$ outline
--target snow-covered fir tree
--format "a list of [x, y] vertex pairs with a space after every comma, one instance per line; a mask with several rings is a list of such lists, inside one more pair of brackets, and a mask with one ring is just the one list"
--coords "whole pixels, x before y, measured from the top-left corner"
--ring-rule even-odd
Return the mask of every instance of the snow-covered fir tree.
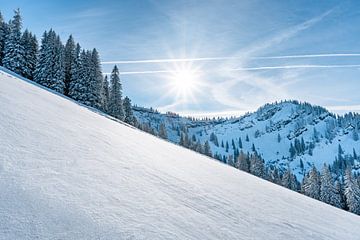
[[4, 56], [2, 60], [3, 66], [12, 71], [19, 74], [22, 74], [25, 63], [24, 54], [24, 47], [21, 42], [21, 34], [22, 20], [19, 9], [17, 9], [14, 16], [12, 20], [9, 24], [10, 28], [10, 31], [8, 35], [5, 40], [4, 49]]
[[249, 157], [241, 150], [237, 159], [237, 160], [236, 164], [237, 163], [236, 167], [241, 170], [246, 172], [250, 172], [250, 166]]
[[35, 70], [36, 68], [38, 49], [38, 43], [35, 35], [34, 35], [26, 29], [23, 34], [21, 39], [21, 43], [24, 47], [24, 64], [22, 70], [22, 76], [31, 80], [33, 79]]
[[70, 82], [72, 78], [71, 76], [73, 71], [72, 72], [72, 67], [74, 60], [75, 62], [76, 54], [76, 45], [72, 36], [73, 35], [70, 35], [66, 43], [64, 53], [64, 69], [65, 73], [64, 84], [64, 94], [68, 96], [69, 95], [70, 83]]
[[250, 173], [256, 176], [263, 178], [265, 177], [265, 172], [264, 161], [255, 153], [250, 156]]
[[62, 44], [59, 36], [52, 29], [43, 34], [42, 42], [40, 50], [34, 76], [34, 80], [40, 84], [56, 91], [63, 94], [64, 88], [64, 73], [65, 75], [64, 66], [64, 48]]
[[85, 85], [83, 81], [82, 80], [82, 73], [80, 55], [81, 57], [81, 48], [79, 44], [77, 42], [75, 50], [75, 56], [72, 60], [70, 72], [69, 92], [68, 95], [72, 98], [76, 100], [84, 99], [83, 98], [83, 97], [85, 89]]
[[[135, 125], [135, 120], [136, 122], [133, 112], [130, 98], [126, 96], [124, 99], [123, 104], [124, 112], [125, 116], [124, 121], [129, 124], [131, 125]], [[164, 136], [164, 139], [167, 139], [167, 134], [165, 126], [165, 124], [163, 124], [163, 131], [162, 135]], [[160, 126], [160, 130], [162, 129]], [[160, 134], [160, 131], [159, 132]]]
[[296, 177], [292, 172], [290, 168], [288, 168], [283, 175], [281, 181], [281, 185], [285, 187], [294, 191], [297, 191], [298, 189], [298, 183]]
[[348, 208], [350, 212], [360, 215], [360, 188], [359, 184], [353, 175], [350, 168], [348, 168], [345, 173], [345, 177], [344, 182], [345, 186], [345, 190], [344, 194], [346, 198], [346, 203]]
[[124, 116], [124, 113], [122, 103], [122, 87], [120, 82], [119, 71], [116, 65], [115, 65], [112, 71], [110, 78], [111, 88], [110, 87], [109, 106], [109, 114], [118, 119], [123, 120]]
[[106, 75], [103, 80], [102, 87], [101, 95], [102, 103], [102, 107], [101, 107], [104, 112], [108, 112], [109, 100], [109, 83], [107, 75]]
[[9, 32], [8, 28], [8, 24], [4, 21], [1, 11], [0, 14], [0, 65], [2, 65], [2, 62], [4, 55], [5, 40]]
[[334, 206], [339, 207], [341, 206], [341, 199], [340, 194], [336, 188], [334, 184], [334, 181], [329, 168], [325, 163], [324, 166], [322, 170], [320, 180], [321, 178], [320, 192], [320, 196], [319, 200], [328, 204], [330, 204]]
[[315, 166], [313, 166], [309, 173], [304, 177], [302, 186], [302, 190], [304, 194], [315, 199], [320, 199], [320, 177], [318, 172]]
[[89, 56], [90, 58], [90, 77], [88, 80], [88, 88], [87, 90], [89, 105], [90, 106], [100, 109], [101, 107], [101, 103], [102, 99], [101, 98], [102, 84], [103, 78], [100, 61], [100, 58], [97, 50], [94, 48]]

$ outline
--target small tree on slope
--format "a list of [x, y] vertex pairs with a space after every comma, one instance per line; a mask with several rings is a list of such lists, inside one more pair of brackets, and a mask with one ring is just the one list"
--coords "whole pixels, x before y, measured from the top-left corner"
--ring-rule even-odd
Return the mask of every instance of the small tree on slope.
[[124, 118], [124, 113], [122, 103], [122, 87], [120, 81], [119, 75], [119, 71], [116, 65], [115, 65], [112, 71], [110, 79], [111, 84], [109, 102], [109, 114], [118, 119], [123, 120]]

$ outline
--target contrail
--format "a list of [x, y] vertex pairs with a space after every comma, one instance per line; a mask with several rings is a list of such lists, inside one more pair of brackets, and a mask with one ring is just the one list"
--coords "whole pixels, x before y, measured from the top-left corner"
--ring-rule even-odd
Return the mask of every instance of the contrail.
[[258, 57], [253, 57], [253, 59], [283, 59], [300, 58], [317, 58], [336, 57], [356, 57], [360, 56], [360, 53], [335, 53], [331, 54], [331, 53], [329, 54], [316, 54], [298, 55], [292, 55], [276, 56]]
[[203, 61], [211, 61], [226, 60], [235, 59], [239, 59], [242, 57], [206, 57], [204, 58], [188, 58], [168, 59], [158, 59], [138, 60], [126, 60], [114, 61], [110, 61], [100, 62], [104, 65], [111, 64], [129, 64], [148, 63], [164, 63], [183, 62]]
[[290, 69], [309, 68], [355, 68], [360, 67], [360, 64], [354, 64], [352, 65], [294, 65], [270, 66], [256, 67], [242, 68], [230, 69], [230, 71], [252, 71], [263, 70], [282, 69]]
[[[115, 64], [130, 64], [153, 63], [166, 63], [183, 62], [206, 61], [211, 61], [232, 60], [241, 59], [245, 57], [237, 56], [233, 56], [235, 57], [215, 57], [193, 58], [189, 58], [167, 59], [158, 59], [136, 60], [131, 60], [109, 61], [105, 61], [100, 63], [104, 65]], [[284, 59], [307, 58], [320, 58], [343, 57], [359, 57], [360, 53], [332, 53], [328, 54], [316, 54], [294, 55], [271, 56], [269, 56], [249, 57], [248, 59]]]
[[[311, 68], [360, 68], [360, 64], [354, 64], [352, 65], [288, 65], [272, 66], [250, 67], [239, 68], [227, 69], [221, 69], [206, 71], [197, 71], [200, 72], [206, 72], [227, 71], [252, 71], [267, 70], [286, 69], [290, 69]], [[120, 75], [129, 75], [148, 74], [171, 73], [175, 73], [178, 71], [172, 70], [152, 70], [148, 71], [134, 71], [120, 72]], [[104, 73], [102, 74], [107, 75], [112, 74], [110, 73]]]

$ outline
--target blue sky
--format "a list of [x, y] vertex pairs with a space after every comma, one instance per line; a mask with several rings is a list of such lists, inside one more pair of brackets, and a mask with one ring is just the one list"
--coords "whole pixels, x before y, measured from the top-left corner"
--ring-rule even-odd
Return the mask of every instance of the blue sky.
[[[124, 89], [124, 94], [129, 96], [135, 104], [154, 107], [164, 111], [173, 111], [185, 114], [201, 115], [208, 114], [237, 114], [254, 110], [265, 103], [286, 99], [295, 99], [325, 106], [338, 113], [349, 111], [360, 111], [360, 4], [356, 1], [258, 1], [254, 0], [248, 1], [115, 1], [22, 1], [16, 0], [8, 1], [0, 0], [2, 13], [7, 20], [11, 17], [15, 8], [20, 8], [23, 16], [24, 28], [28, 28], [40, 37], [43, 31], [52, 28], [60, 34], [64, 43], [70, 33], [85, 48], [97, 48], [101, 55], [104, 73], [110, 72], [113, 65], [105, 62], [116, 62], [122, 74], [121, 78]], [[179, 72], [191, 72], [191, 84], [183, 89], [173, 82], [179, 80]]]

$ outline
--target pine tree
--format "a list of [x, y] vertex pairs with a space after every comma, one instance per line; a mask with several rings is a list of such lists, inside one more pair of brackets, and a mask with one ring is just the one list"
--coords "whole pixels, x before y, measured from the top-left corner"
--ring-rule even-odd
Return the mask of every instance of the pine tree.
[[2, 60], [3, 66], [8, 69], [16, 73], [21, 74], [23, 73], [23, 66], [25, 65], [24, 52], [24, 47], [21, 43], [21, 33], [22, 21], [19, 8], [15, 12], [13, 19], [10, 23], [10, 32], [5, 40], [4, 51], [4, 56]]
[[237, 168], [241, 170], [246, 172], [250, 172], [250, 164], [248, 156], [242, 151], [240, 151], [237, 161], [237, 166], [234, 166]]
[[108, 78], [106, 75], [103, 80], [102, 87], [101, 98], [102, 96], [102, 110], [107, 113], [108, 112], [109, 100], [109, 85]]
[[80, 57], [82, 52], [79, 44], [77, 44], [75, 50], [75, 56], [72, 60], [70, 72], [70, 76], [69, 89], [68, 95], [72, 98], [76, 100], [82, 99], [83, 97], [83, 93], [85, 90], [85, 86], [83, 82], [82, 83], [82, 79], [81, 74], [82, 76], [81, 62]]
[[121, 120], [123, 120], [124, 116], [124, 113], [122, 105], [122, 87], [120, 82], [119, 71], [116, 65], [115, 65], [112, 71], [111, 76], [111, 84], [109, 100], [109, 112], [112, 116]]
[[72, 78], [72, 72], [73, 74], [72, 67], [74, 62], [76, 57], [77, 57], [76, 48], [76, 46], [73, 38], [72, 35], [70, 35], [66, 43], [64, 51], [64, 66], [65, 72], [64, 85], [64, 95], [69, 96], [70, 87], [70, 83]]
[[325, 163], [322, 171], [321, 174], [320, 197], [319, 200], [328, 204], [330, 204], [334, 206], [339, 207], [341, 206], [341, 202], [340, 194], [335, 187], [333, 179], [330, 172], [329, 168]]
[[7, 38], [8, 32], [8, 26], [5, 22], [1, 13], [0, 11], [0, 63], [1, 67], [3, 65], [2, 62], [4, 55], [5, 39]]
[[302, 190], [304, 194], [315, 199], [319, 199], [320, 197], [320, 177], [318, 172], [314, 165], [309, 173], [304, 177], [302, 186]]
[[256, 176], [263, 178], [265, 177], [265, 172], [264, 161], [256, 154], [252, 154], [250, 157], [250, 173]]
[[34, 75], [34, 80], [40, 84], [44, 86], [63, 94], [64, 89], [64, 48], [58, 35], [51, 29], [48, 33], [46, 31], [43, 35], [42, 42]]
[[24, 63], [21, 74], [26, 78], [30, 79], [31, 80], [33, 79], [37, 61], [38, 47], [38, 43], [35, 35], [34, 35], [26, 29], [23, 34], [21, 39], [21, 43], [24, 48]]
[[[130, 98], [128, 98], [127, 95], [124, 99], [123, 107], [124, 109], [125, 117], [124, 121], [129, 124], [131, 125], [135, 125], [135, 117], [134, 117]], [[166, 128], [164, 128], [164, 134], [163, 132], [164, 139], [168, 139], [167, 138]], [[161, 127], [161, 125], [159, 126]], [[159, 129], [161, 130], [161, 128]]]
[[100, 63], [99, 55], [96, 49], [91, 50], [93, 51], [85, 51], [85, 58], [81, 59], [82, 63], [81, 62], [83, 73], [82, 80], [85, 84], [86, 89], [85, 90], [85, 97], [83, 103], [86, 105], [99, 109], [101, 108], [101, 94], [102, 82], [103, 78]]
[[281, 184], [282, 182], [282, 186], [283, 186], [294, 191], [298, 191], [298, 183], [295, 176], [291, 171], [290, 167], [289, 167], [282, 177]]
[[360, 188], [359, 184], [353, 176], [350, 168], [347, 168], [345, 174], [345, 192], [344, 192], [346, 199], [346, 203], [348, 207], [350, 212], [360, 215]]

